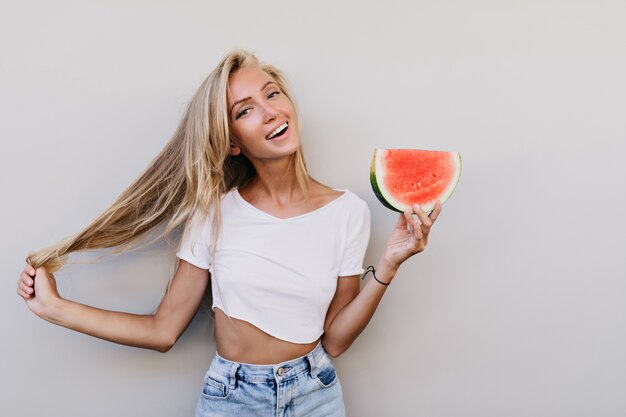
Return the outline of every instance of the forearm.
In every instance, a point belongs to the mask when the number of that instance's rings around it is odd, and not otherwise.
[[[166,334],[162,334],[157,327],[155,317],[151,315],[140,315],[121,312],[117,312],[100,309],[63,299],[58,299],[41,317],[52,323],[102,339],[121,344],[165,352],[173,343]]]
[[[347,350],[365,328],[369,322],[377,308],[388,287],[378,282],[372,278],[366,284],[355,298],[343,308],[339,312],[327,328],[323,336],[322,341],[327,352],[332,356],[338,356]],[[393,266],[381,259],[377,265],[376,270],[376,277],[381,281],[385,283],[390,283],[396,274],[398,267]]]

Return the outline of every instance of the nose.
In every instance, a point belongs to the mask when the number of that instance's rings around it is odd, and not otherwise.
[[[264,109],[264,118],[266,123],[272,122],[278,118],[278,112],[271,105],[267,104],[266,105]]]

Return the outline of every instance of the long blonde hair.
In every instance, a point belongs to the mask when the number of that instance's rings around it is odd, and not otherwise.
[[[114,253],[122,253],[134,248],[147,232],[167,221],[164,232],[155,239],[166,238],[180,225],[189,224],[192,216],[205,219],[212,212],[212,242],[216,242],[221,229],[220,197],[226,192],[249,183],[256,175],[253,165],[244,155],[230,156],[231,138],[227,105],[228,82],[231,74],[241,68],[252,67],[259,68],[271,76],[285,95],[293,102],[283,74],[277,68],[261,62],[251,53],[244,50],[233,50],[224,57],[197,90],[187,108],[172,138],[134,182],[120,194],[113,204],[79,233],[53,245],[32,253],[27,260],[35,268],[43,266],[52,273],[66,266],[68,255],[73,252],[96,249],[115,248]],[[292,156],[298,184],[306,198],[309,188],[309,179],[301,147]],[[212,245],[213,258],[215,245]]]

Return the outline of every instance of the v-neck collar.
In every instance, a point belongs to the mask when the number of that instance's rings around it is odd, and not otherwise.
[[[281,218],[270,214],[258,208],[243,198],[239,192],[238,189],[234,189],[233,191],[235,198],[251,209],[273,220],[278,221],[292,221],[300,218],[309,216],[317,213],[324,210],[328,207],[332,205],[343,198],[347,195],[348,191],[344,189],[333,189],[336,191],[340,191],[343,193],[341,195],[335,198],[324,205],[314,210],[298,215],[285,218]]]

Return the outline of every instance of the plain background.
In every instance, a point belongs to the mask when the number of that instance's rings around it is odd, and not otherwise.
[[[67,1],[26,0],[0,3],[1,214],[2,248],[1,276],[0,413],[4,416],[192,416],[203,375],[215,350],[211,322],[202,310],[174,348],[166,354],[112,344],[55,326],[33,316],[14,292],[25,254],[78,231],[112,202],[160,150],[172,134],[192,93],[224,54],[233,47],[245,47],[287,72],[302,116],[305,153],[312,175],[335,188],[350,188],[370,204],[374,228],[365,263],[375,263],[397,216],[376,202],[368,181],[370,158],[375,147],[455,150],[463,153],[462,179],[432,232],[429,248],[403,266],[366,331],[337,362],[349,416],[510,417],[624,416],[626,412],[626,220],[626,132],[626,7],[622,1],[472,1],[352,2]],[[173,252],[161,248],[71,267],[56,275],[64,297],[106,308],[150,314],[157,306],[172,268]]]

